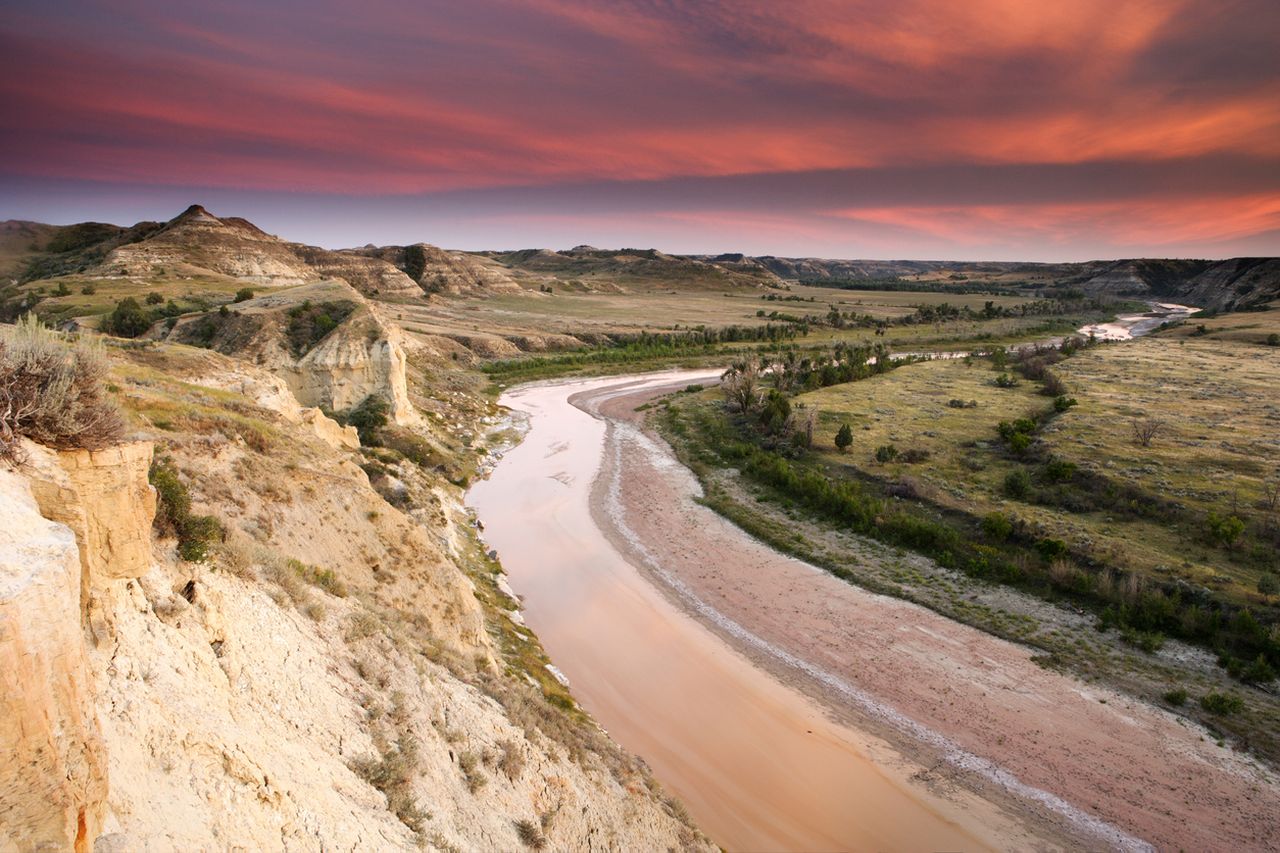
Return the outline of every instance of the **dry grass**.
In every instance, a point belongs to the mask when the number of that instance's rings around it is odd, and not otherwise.
[[[514,822],[518,838],[528,848],[534,850],[542,850],[546,848],[548,842],[538,823],[528,819],[521,819]]]

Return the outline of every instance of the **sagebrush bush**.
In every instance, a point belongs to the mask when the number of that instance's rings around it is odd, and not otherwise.
[[[33,315],[28,314],[13,327],[0,332],[0,461],[20,462],[18,439],[24,437],[56,449],[99,449],[121,442],[125,433],[124,422],[117,407],[107,394],[103,382],[109,368],[101,347],[83,339],[75,342],[43,327]]]

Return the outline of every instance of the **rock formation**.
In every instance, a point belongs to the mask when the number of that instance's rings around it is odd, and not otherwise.
[[[71,527],[43,518],[27,480],[11,471],[0,470],[0,851],[65,850],[88,853],[101,830],[106,810],[108,789],[106,750],[96,711],[94,685],[83,636],[80,607],[82,555]]]

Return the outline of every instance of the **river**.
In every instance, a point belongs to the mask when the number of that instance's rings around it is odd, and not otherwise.
[[[607,535],[592,508],[593,489],[606,461],[608,421],[595,413],[610,399],[715,379],[720,371],[702,370],[539,383],[511,389],[500,400],[527,423],[527,433],[467,495],[523,604],[523,614],[582,704],[621,745],[646,759],[660,782],[681,798],[700,827],[729,850],[981,850],[1045,840],[999,806],[953,788],[945,795],[913,778],[928,771],[876,735],[837,722],[816,702],[753,663],[662,594]],[[1112,339],[1146,333],[1169,316],[1129,315],[1106,327],[1081,330]]]

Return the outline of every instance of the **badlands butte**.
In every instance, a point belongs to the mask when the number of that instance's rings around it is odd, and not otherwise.
[[[1219,376],[1246,364],[1253,389],[1274,380],[1280,259],[1134,260],[1063,264],[842,261],[741,256],[672,256],[652,249],[458,252],[423,244],[330,250],[289,242],[195,205],[168,222],[56,226],[15,220],[0,224],[0,332],[6,368],[45,357],[86,366],[85,400],[120,414],[111,430],[31,429],[9,394],[0,446],[0,850],[711,850],[717,846],[644,762],[617,744],[582,708],[536,637],[463,495],[519,437],[519,423],[497,404],[500,390],[526,380],[686,366],[712,368],[826,347],[881,346],[877,353],[990,350],[1062,336],[1154,302],[1196,306],[1206,313],[1160,335]],[[1070,625],[1100,636],[1085,598],[1024,603],[996,582],[952,600],[897,588],[875,575],[860,585],[927,605],[936,621],[957,620],[1042,653],[1044,669],[1100,681],[1096,694],[1142,704],[1142,714],[1232,757],[1201,764],[1216,775],[1214,807],[1239,818],[1235,847],[1276,845],[1277,704],[1266,649],[1228,673],[1211,640],[1155,639],[1155,629],[1137,630],[1085,661],[1066,646]],[[1274,578],[1274,443],[1241,451],[1236,534],[1204,559],[1209,575],[1177,577],[1227,620],[1254,619],[1261,646],[1278,647]],[[663,430],[709,490],[706,503],[776,547],[768,529],[801,522],[767,494],[749,516],[732,502],[756,488],[695,464],[705,455],[667,407]],[[923,556],[860,545],[880,565],[935,578],[933,592],[957,581]],[[895,497],[958,515],[964,494],[935,495],[904,474],[891,485],[917,484]],[[1028,820],[1017,823],[1048,847],[1106,842]],[[1011,629],[1056,608],[1072,611],[1052,638]],[[710,387],[688,389],[692,423],[723,396]],[[1275,430],[1275,399],[1239,403]],[[1070,557],[1076,541],[1043,518],[1040,529]],[[1160,846],[1177,847],[1177,816],[1161,822]],[[810,423],[835,434],[834,402]],[[1190,684],[1192,696],[1161,702],[1160,689]],[[1211,694],[1233,707],[1228,717],[1198,700]],[[1193,777],[1198,754],[1187,750],[1177,770]],[[799,408],[784,418],[795,436],[805,432]],[[1195,494],[1177,512],[1204,512]],[[1080,361],[1109,382],[1106,365]],[[815,527],[809,540],[835,553]],[[1074,805],[1113,816],[1089,800]]]

